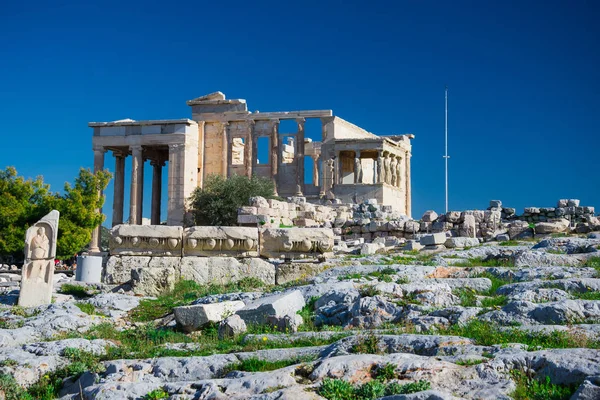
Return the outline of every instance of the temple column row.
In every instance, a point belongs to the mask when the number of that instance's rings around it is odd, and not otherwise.
[[[103,147],[94,147],[94,173],[104,170],[104,155],[107,150]],[[92,234],[89,251],[92,253],[100,251],[100,225],[92,231]],[[102,207],[95,210],[100,213],[102,213]],[[102,197],[102,190],[97,194]]]
[[[405,179],[405,158],[388,152],[379,151],[376,168],[376,183],[386,183],[396,187],[401,188],[403,179]]]
[[[132,157],[130,195],[129,214],[129,224],[141,224],[143,212],[144,162],[144,151],[143,146],[136,145],[129,148]],[[115,158],[114,188],[112,226],[118,225],[123,223],[124,204],[124,191],[125,159],[128,155],[126,151],[113,150],[113,154]],[[165,160],[158,155],[150,156],[150,164],[153,168],[152,190],[151,213],[151,222],[154,226],[160,224],[161,217],[162,177],[162,170],[165,165]]]

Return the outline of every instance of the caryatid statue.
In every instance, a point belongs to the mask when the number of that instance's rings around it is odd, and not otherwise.
[[[386,155],[384,159],[384,182],[390,184],[391,182],[391,171],[390,166],[391,160],[389,156],[390,155]]]
[[[402,164],[404,160],[403,159],[399,157],[398,159],[397,168],[396,166],[397,177],[396,186],[400,187],[401,186],[402,178]]]
[[[356,157],[354,161],[354,166],[355,176],[354,183],[362,183],[362,170],[361,159],[357,157]]]
[[[380,151],[378,154],[377,163],[376,167],[377,179],[374,183],[382,183],[384,182],[384,178],[382,175],[382,174],[384,170],[382,165],[383,161],[383,159]]]
[[[397,182],[397,158],[393,157],[391,160],[390,164],[390,168],[391,176],[390,183],[392,186],[396,186]]]

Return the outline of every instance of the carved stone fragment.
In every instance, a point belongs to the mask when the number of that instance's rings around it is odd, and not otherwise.
[[[211,226],[195,226],[184,230],[183,239],[183,256],[206,256],[211,257],[215,256],[224,257],[258,257],[258,228],[243,227]]]
[[[334,239],[333,230],[326,228],[313,228],[309,229],[301,228],[280,229],[274,228],[265,228],[260,231],[260,254],[262,257],[273,258],[298,259],[307,258],[315,258],[324,259],[330,257],[333,253]]]
[[[182,246],[183,228],[179,226],[147,225],[117,225],[111,229],[110,244],[110,255],[117,255],[161,256],[175,256],[180,257],[182,254]]]
[[[56,245],[58,229],[59,211],[53,210],[39,221],[27,230],[25,241],[25,262],[22,271],[21,287],[18,305],[25,307],[33,307],[51,303],[53,287],[54,261],[56,254]]]

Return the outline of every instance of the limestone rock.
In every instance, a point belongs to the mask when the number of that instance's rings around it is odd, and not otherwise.
[[[432,245],[443,245],[446,241],[446,234],[443,232],[439,233],[436,233],[422,236],[420,239],[420,244],[425,246]]]
[[[291,292],[263,297],[248,304],[243,308],[235,312],[248,324],[262,324],[273,323],[273,317],[277,319],[282,319],[286,316],[293,316],[304,307],[305,301],[300,291],[296,290]]]
[[[174,307],[174,313],[175,319],[178,325],[184,332],[189,333],[198,329],[211,322],[220,322],[246,305],[241,301],[225,301],[225,302],[209,304],[199,304],[186,306]]]
[[[276,283],[279,285],[289,282],[306,279],[313,277],[325,270],[325,267],[321,264],[302,262],[303,263],[298,262],[282,263],[275,266],[276,274]]]
[[[591,400],[600,399],[600,375],[595,376],[591,376],[587,377],[574,394],[571,398],[571,400]]]
[[[425,212],[422,217],[421,220],[425,222],[433,222],[438,219],[438,215],[435,211],[431,210],[429,210]]]
[[[227,338],[231,338],[239,335],[247,331],[247,327],[243,319],[239,315],[235,314],[228,317],[219,324],[218,334],[220,340]]]
[[[460,226],[459,231],[460,236],[475,238],[477,235],[476,223],[476,219],[474,215],[465,214],[462,218],[464,220]]]
[[[535,232],[541,234],[561,233],[567,231],[569,227],[569,220],[562,218],[544,222],[539,222],[535,224]]]
[[[180,270],[179,265],[180,259],[175,257],[158,257],[151,259],[147,268],[143,267],[136,268],[131,271],[132,283],[134,293],[140,295],[153,296],[157,296],[165,292],[173,289],[180,276]]]
[[[444,244],[446,248],[457,248],[474,247],[479,245],[479,241],[477,238],[465,237],[451,237],[446,240]]]
[[[385,250],[385,244],[381,243],[366,243],[361,246],[360,254],[363,255],[372,255],[377,253],[383,250]]]
[[[232,282],[236,282],[246,277],[253,277],[261,280],[267,284],[274,284],[275,280],[275,266],[266,261],[254,258],[246,259],[241,264],[237,259],[230,257],[192,257],[190,256],[181,258],[180,270],[181,268],[181,279],[193,280],[200,284],[209,284],[211,283],[224,284]]]
[[[104,282],[108,284],[114,284],[119,285],[131,281],[131,274],[133,269],[140,268],[147,268],[150,261],[150,257],[142,256],[109,256],[104,272]]]

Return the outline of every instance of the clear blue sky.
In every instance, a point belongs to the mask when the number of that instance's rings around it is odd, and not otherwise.
[[[219,89],[230,98],[247,98],[250,110],[279,111],[306,109],[333,109],[335,114],[377,134],[414,132],[412,168],[414,218],[427,209],[444,210],[444,85],[449,86],[450,209],[486,208],[490,199],[501,199],[507,207],[554,206],[557,198],[580,198],[583,204],[600,206],[600,1],[383,1],[239,2],[233,1],[155,2],[59,2],[4,2],[0,10],[0,135],[0,169],[11,164],[24,176],[43,175],[56,191],[75,177],[80,166],[93,166],[89,121],[176,118],[192,116],[184,101]],[[108,152],[106,165],[112,170],[115,162]],[[107,202],[113,204],[110,185]],[[143,215],[149,218],[149,205]]]

